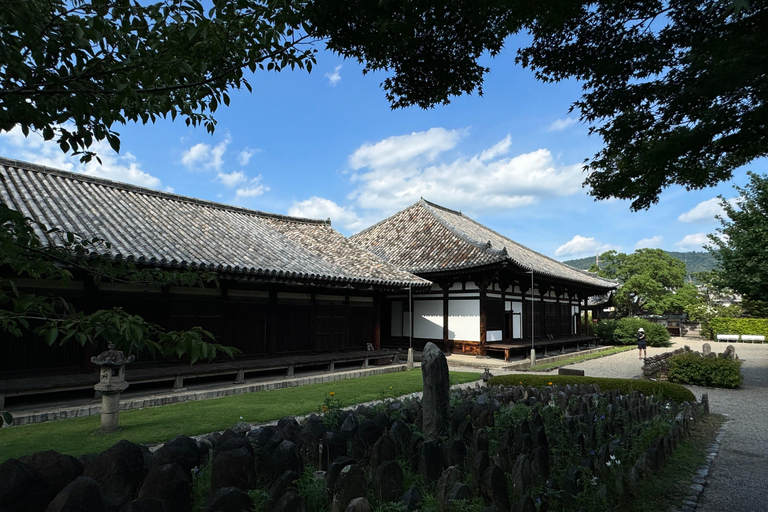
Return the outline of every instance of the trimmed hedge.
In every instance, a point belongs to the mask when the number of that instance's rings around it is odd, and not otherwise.
[[[604,391],[617,389],[626,394],[637,391],[647,396],[653,395],[662,401],[668,399],[679,403],[686,402],[695,402],[696,398],[692,392],[683,386],[669,382],[650,381],[631,379],[602,378],[582,376],[552,375],[532,375],[511,374],[492,377],[489,382],[490,385],[520,385],[540,388],[548,385],[555,384],[563,386],[577,384],[596,384]]]
[[[697,353],[685,353],[670,358],[668,377],[670,381],[686,384],[710,387],[731,388],[739,388],[744,380],[740,370],[742,361],[715,357],[703,357]]]
[[[712,340],[719,334],[733,334],[762,335],[768,337],[768,319],[744,318],[723,318],[717,317],[709,320],[707,328]]]
[[[629,345],[636,344],[636,337],[638,329],[642,327],[645,331],[648,345],[655,347],[667,347],[671,346],[670,340],[671,336],[665,327],[661,325],[647,320],[634,317],[628,317],[617,320],[604,320],[598,323],[596,330],[596,334],[600,337],[602,344],[617,345]]]

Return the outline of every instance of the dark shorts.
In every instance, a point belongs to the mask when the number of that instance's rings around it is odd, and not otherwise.
[[[642,341],[638,342],[638,349],[642,349],[643,350],[647,349],[647,342],[645,341]]]

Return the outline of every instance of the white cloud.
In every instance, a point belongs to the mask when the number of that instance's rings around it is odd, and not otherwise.
[[[248,148],[246,147],[245,149],[239,152],[238,157],[238,163],[242,166],[246,166],[249,162],[251,157],[256,153],[261,150]]]
[[[262,177],[261,175],[258,176],[248,181],[248,185],[246,187],[238,188],[236,191],[236,196],[239,200],[239,198],[251,198],[256,197],[261,195],[265,192],[270,190],[269,188],[261,183]]]
[[[548,131],[562,131],[566,129],[574,124],[578,123],[578,120],[573,118],[566,118],[562,119],[557,119],[548,127]]]
[[[710,222],[715,221],[715,215],[724,215],[725,212],[720,204],[720,198],[713,198],[700,203],[690,210],[680,215],[677,219],[678,221],[687,223],[700,222]]]
[[[347,230],[354,231],[364,227],[362,220],[352,208],[348,208],[342,207],[330,200],[320,197],[314,196],[306,200],[299,202],[294,202],[287,213],[292,216],[304,217],[318,219],[323,219],[330,218],[334,226],[341,225]]]
[[[238,185],[247,181],[246,175],[241,171],[235,171],[227,174],[219,172],[214,180],[221,183],[227,187],[232,188]]]
[[[432,128],[425,132],[414,132],[409,135],[393,136],[374,144],[364,144],[353,153],[349,158],[350,167],[355,170],[367,167],[374,170],[408,167],[412,168],[434,161],[439,154],[454,148],[466,132],[462,130],[447,130],[443,128]]]
[[[211,170],[220,171],[224,163],[223,157],[226,151],[227,146],[232,139],[228,136],[224,140],[214,146],[208,144],[200,143],[193,145],[182,153],[181,163],[191,170]]]
[[[709,240],[706,233],[696,233],[687,235],[681,240],[675,244],[679,249],[687,251],[694,250],[701,250],[705,244],[709,244]]]
[[[440,161],[441,155],[454,148],[467,131],[433,128],[427,131],[392,137],[373,144],[364,144],[349,157],[350,166],[356,171],[349,180],[357,186],[348,196],[358,209],[376,212],[378,218],[392,213],[418,200],[422,197],[450,207],[478,214],[508,210],[537,203],[544,198],[561,197],[580,192],[583,178],[582,165],[557,166],[549,150],[543,149],[507,158],[511,142],[510,136],[471,157],[460,156]]]
[[[611,250],[617,250],[620,248],[607,244],[603,244],[592,237],[587,238],[580,235],[575,235],[572,239],[559,247],[555,251],[555,257],[562,257],[566,256],[575,257],[580,257],[593,254],[599,254]]]
[[[635,245],[635,249],[648,248],[660,248],[661,244],[663,240],[663,236],[658,235],[653,237],[639,240]]]
[[[161,188],[161,180],[145,172],[140,169],[141,165],[131,153],[127,152],[122,156],[112,153],[106,152],[107,144],[101,144],[105,147],[98,150],[102,161],[101,166],[97,161],[93,160],[84,166],[83,173],[87,175],[96,176],[118,181],[135,184],[141,186],[158,189]]]
[[[95,159],[86,164],[80,164],[78,156],[70,156],[62,152],[55,141],[44,141],[42,137],[35,133],[30,133],[29,137],[24,136],[21,130],[18,126],[7,132],[0,132],[0,153],[7,157],[21,160],[58,169],[75,172],[155,189],[162,189],[161,180],[141,169],[142,164],[130,152],[126,152],[122,155],[116,154],[106,142],[96,142],[91,146],[90,150],[95,152],[101,160],[101,164]]]
[[[485,150],[480,154],[479,159],[481,161],[486,161],[491,160],[499,156],[507,154],[511,145],[511,135],[508,134],[503,140],[499,142],[495,145],[490,148]]]
[[[329,73],[325,73],[324,77],[328,78],[328,86],[335,86],[341,79],[340,71],[343,65],[339,65],[334,68],[334,71]]]

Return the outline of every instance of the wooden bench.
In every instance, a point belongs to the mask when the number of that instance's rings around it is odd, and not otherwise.
[[[186,380],[201,378],[232,375],[234,384],[245,383],[247,375],[284,369],[286,378],[293,377],[297,368],[304,367],[324,367],[329,372],[334,372],[338,364],[358,363],[361,368],[368,368],[372,361],[383,361],[387,364],[399,363],[397,351],[379,350],[364,350],[337,353],[288,356],[264,359],[244,360],[188,365],[167,365],[150,368],[136,368],[126,367],[126,381],[130,384],[139,384],[163,382],[168,381],[173,391],[183,391]],[[59,392],[91,390],[99,380],[99,373],[90,373],[0,380],[0,409],[5,408],[5,398],[10,397]]]
[[[736,334],[717,334],[716,336],[716,340],[719,341],[737,341],[738,343],[740,335]]]

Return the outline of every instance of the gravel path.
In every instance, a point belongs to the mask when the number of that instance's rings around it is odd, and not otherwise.
[[[725,425],[723,437],[719,452],[711,466],[707,484],[696,508],[696,512],[720,512],[724,511],[743,512],[768,511],[768,344],[746,344],[736,343],[734,347],[739,358],[743,360],[742,372],[745,378],[742,388],[736,390],[690,387],[699,400],[703,392],[708,392],[711,412],[728,415],[729,420]],[[711,343],[713,351],[722,352],[727,344],[723,343]],[[699,350],[702,343],[686,343]]]

